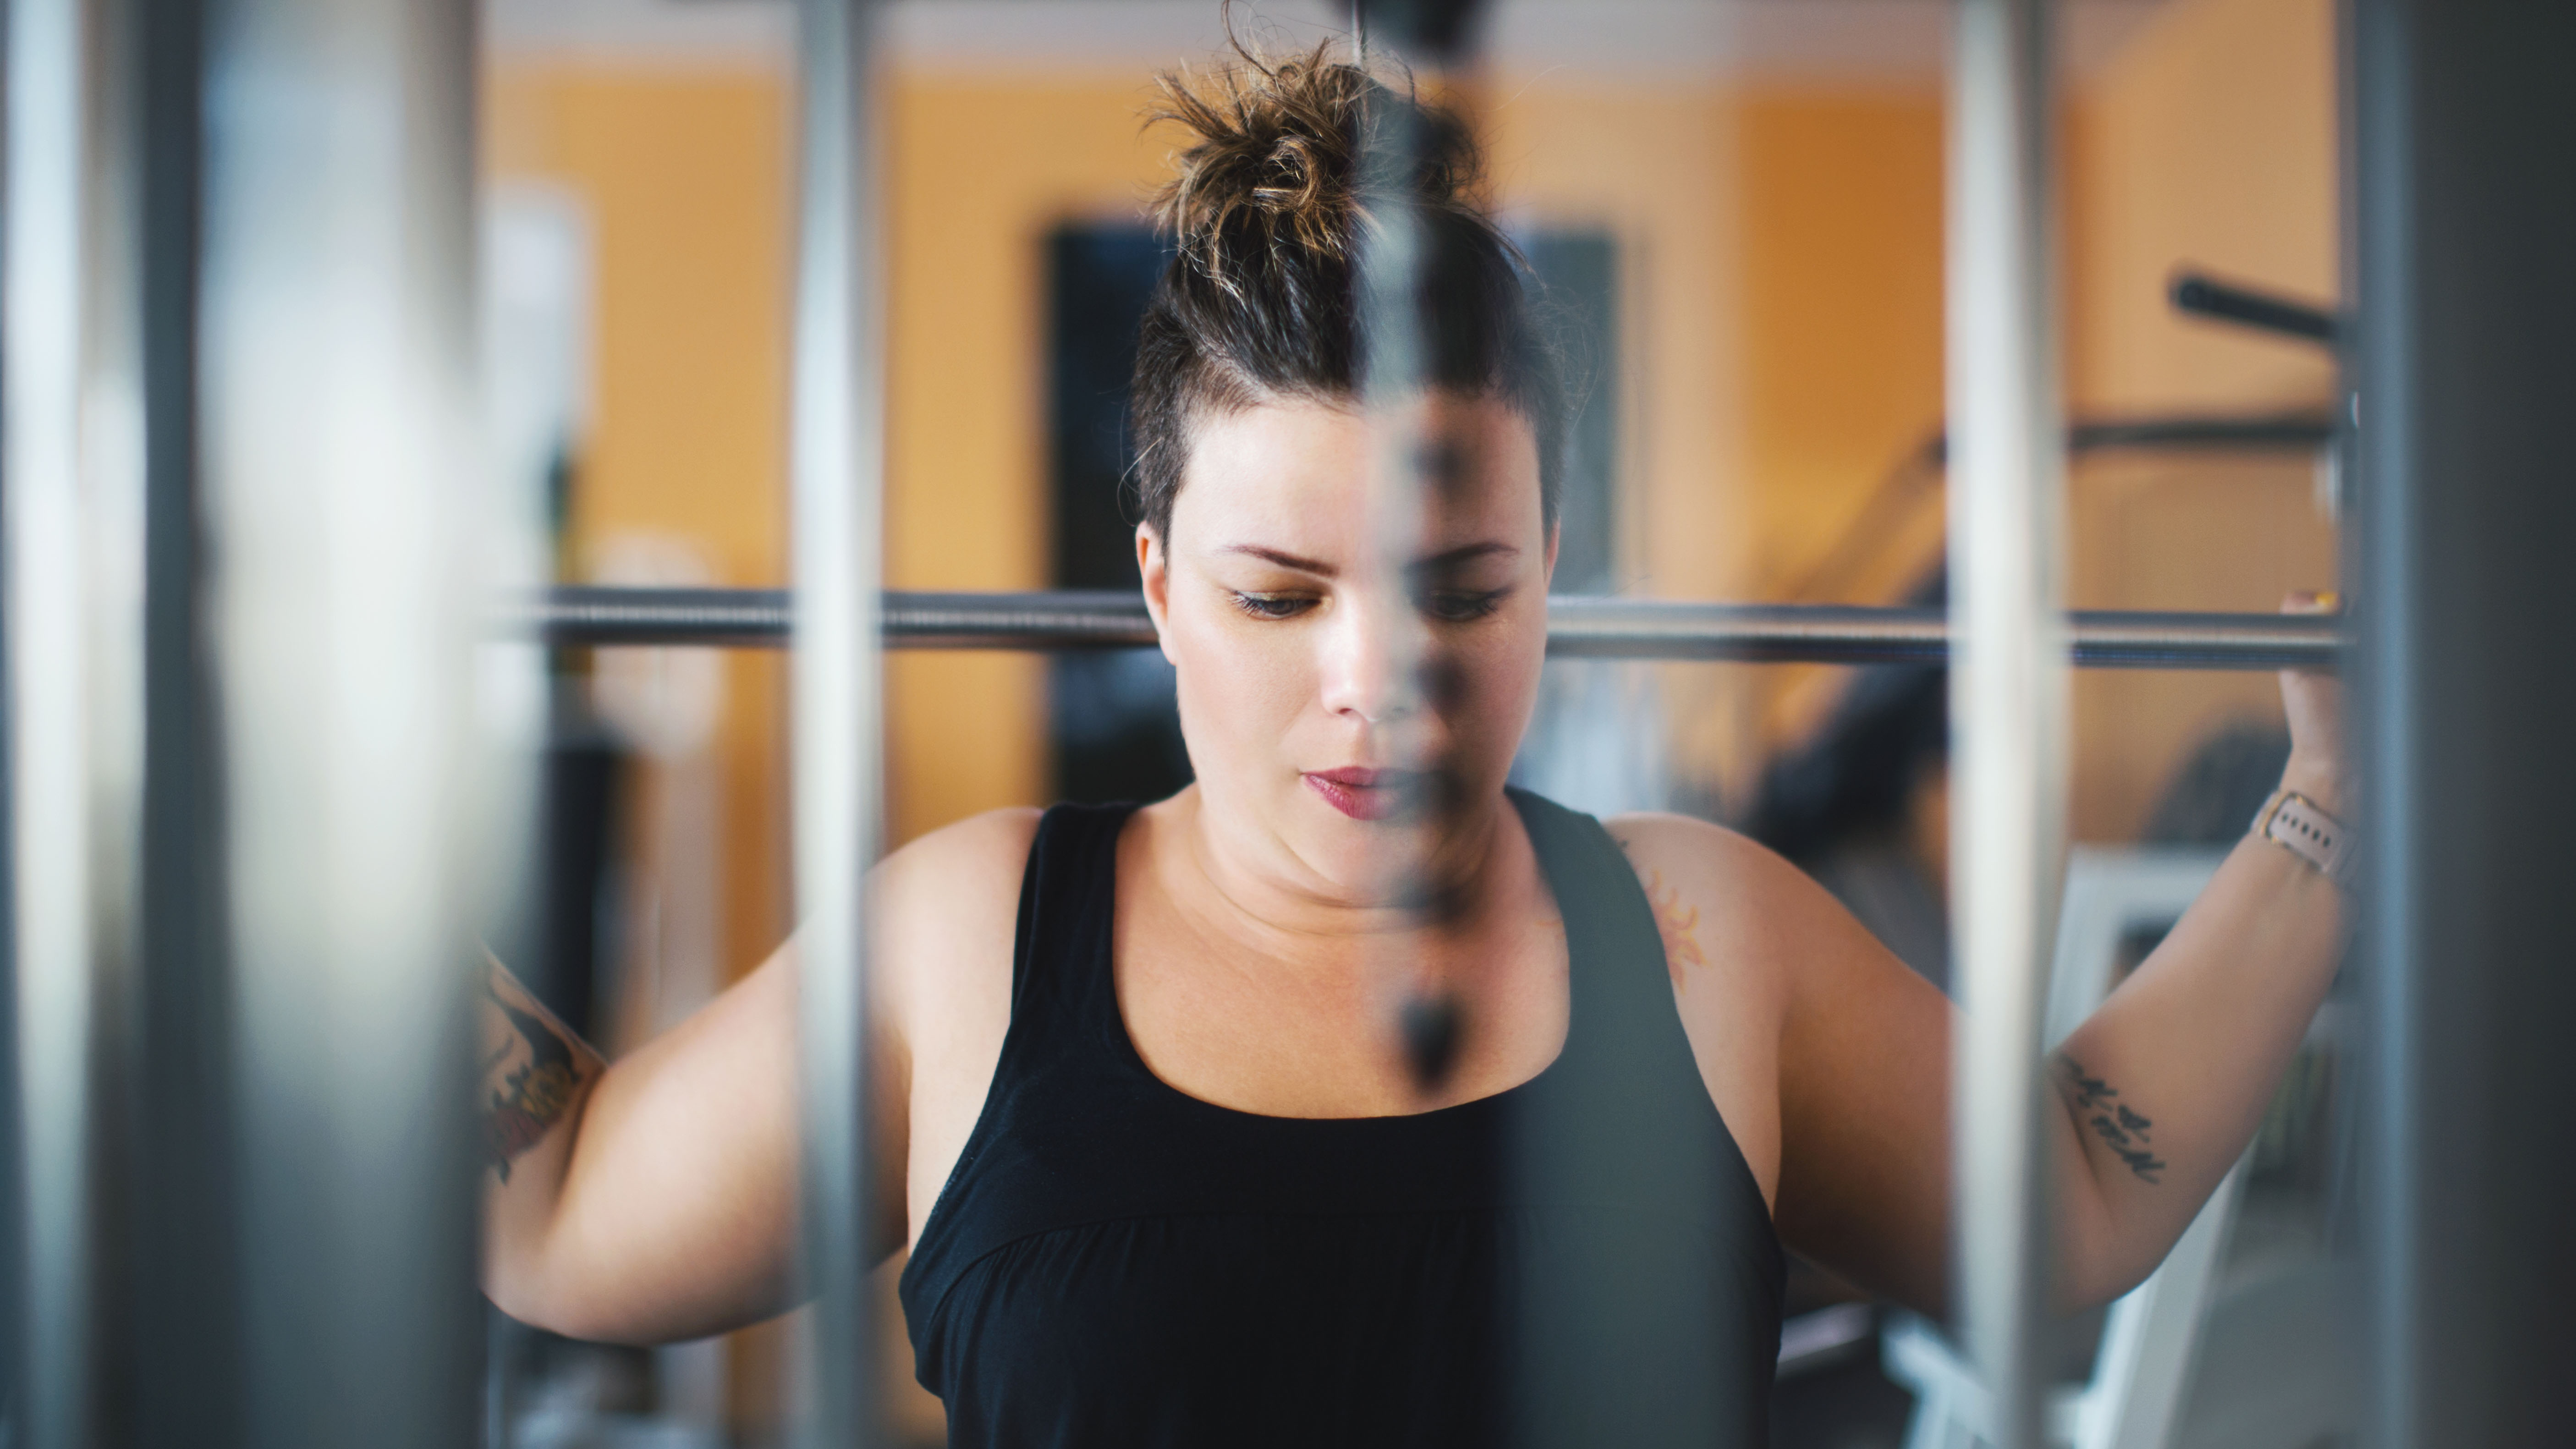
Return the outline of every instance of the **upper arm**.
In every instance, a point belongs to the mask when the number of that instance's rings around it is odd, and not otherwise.
[[[1735,1058],[1767,1057],[1771,1120],[1742,1122],[1730,1111],[1729,1125],[1754,1159],[1767,1124],[1775,1172],[1774,1219],[1788,1245],[1866,1288],[1927,1311],[1940,1312],[1947,1287],[1951,1006],[1940,992],[1900,962],[1819,885],[1775,854],[1723,828],[1675,816],[1628,816],[1611,824],[1657,901],[1659,917],[1672,908],[1693,917],[1701,962],[1677,965],[1677,1001],[1714,1092],[1724,1079],[1710,1072],[1712,1046]],[[1718,989],[1694,993],[1694,978],[1704,973]]]
[[[881,1142],[895,1157],[879,1153],[880,1245],[889,1252],[919,1229],[980,1114],[1009,1024],[1019,890],[1041,812],[1016,809],[991,811],[922,838],[882,865],[876,885],[877,925],[872,938],[881,1017],[894,1037],[887,1052],[902,1060],[901,1099],[880,1096]]]
[[[796,966],[792,943],[679,1025],[611,1064],[597,1082],[578,1121],[558,1202],[546,1235],[535,1301],[545,1305],[544,1326],[582,1337],[623,1341],[657,1341],[701,1336],[769,1316],[791,1305],[797,1183]]]
[[[544,1254],[549,1326],[588,1337],[652,1342],[702,1336],[783,1312],[802,1295],[794,1274],[800,1163],[800,967],[792,940],[756,970],[674,1028],[609,1066],[582,1111]],[[1036,812],[994,812],[933,833],[888,857],[870,876],[869,1121],[873,1248],[881,1254],[901,1244],[920,1060],[946,1061],[957,1029],[951,1018],[994,966],[959,954],[990,945],[992,878],[1006,870],[1013,894]],[[1006,1024],[1011,914],[1008,896],[1001,901],[1000,1010]]]

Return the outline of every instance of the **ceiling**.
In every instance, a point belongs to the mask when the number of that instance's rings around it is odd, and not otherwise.
[[[1644,79],[1755,77],[1930,85],[1942,72],[1950,0],[1495,0],[1485,23],[1481,51],[1503,68]],[[885,5],[889,54],[905,69],[1149,69],[1220,51],[1226,43],[1225,10],[1217,0],[892,0]],[[793,54],[794,8],[790,0],[486,0],[486,42],[497,54],[649,63],[785,66]],[[2061,51],[2073,76],[2090,75],[2158,12],[2160,0],[2062,0]],[[1234,0],[1234,30],[1249,42],[1276,47],[1308,44],[1346,32],[1348,8],[1335,0]]]

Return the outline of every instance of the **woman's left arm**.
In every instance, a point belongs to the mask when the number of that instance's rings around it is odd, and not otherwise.
[[[1958,1013],[1937,990],[1896,960],[1811,879],[1739,835],[1671,817],[1627,817],[1614,824],[1664,922],[1677,1002],[1711,1090],[1759,1178],[1775,1190],[1775,1222],[1790,1245],[1866,1288],[1936,1316],[1950,1309],[1951,1041]],[[2069,1308],[2110,1300],[2153,1271],[2246,1145],[2334,975],[2346,929],[2338,886],[2283,846],[2250,836],[2237,845],[2184,918],[2048,1063],[2061,1110],[2045,1115],[2058,1174],[2055,1202],[2056,1298]],[[2294,746],[2284,783],[2344,820],[2353,809],[2342,781],[2337,685],[2318,675],[2283,675]],[[1759,1056],[1777,1093],[1752,1090],[1738,1067]],[[1748,1012],[1771,1024],[1748,1039]]]
[[[2230,852],[2201,894],[2159,946],[2062,1045],[2048,1065],[2062,1115],[2053,1114],[2062,1193],[2059,1295],[2088,1304],[2116,1296],[2151,1272],[2243,1150],[2333,980],[2346,939],[2347,907],[2340,887],[2297,853],[2249,832]],[[2354,817],[2343,767],[2339,685],[2322,675],[2292,672],[2281,677],[2294,747],[2281,784],[2343,821]]]

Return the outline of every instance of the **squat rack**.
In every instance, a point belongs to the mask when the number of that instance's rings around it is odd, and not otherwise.
[[[802,1443],[870,1443],[857,1204],[866,1200],[858,872],[877,845],[877,647],[1130,647],[1145,639],[1129,597],[879,594],[881,379],[871,0],[800,0],[801,178],[793,417],[796,617],[783,594],[536,592],[485,561],[533,554],[534,520],[510,513],[454,444],[472,411],[473,18],[465,0],[9,0],[1,289],[0,508],[5,508],[8,834],[6,1437],[31,1446],[452,1446],[472,1436],[474,1172],[461,931],[507,893],[511,741],[469,715],[471,644],[499,627],[564,642],[793,646],[798,890],[807,936],[808,1253],[825,1282]],[[2571,1183],[2549,1062],[2576,1007],[2575,939],[2576,769],[2566,748],[2576,597],[2555,586],[2576,513],[2564,476],[2576,103],[2554,63],[2576,45],[2576,10],[2435,0],[2349,0],[2351,306],[2325,326],[2359,376],[2358,619],[2064,613],[2054,570],[2060,429],[2051,353],[2045,0],[1958,0],[1951,159],[1952,613],[1561,599],[1550,636],[1558,654],[1651,658],[1957,660],[1962,952],[1978,1032],[1959,1067],[1968,1320],[1998,1394],[2001,1449],[2036,1446],[2035,971],[2062,821],[2065,666],[2251,668],[2353,659],[2374,841],[2364,932],[2375,1023],[2369,1349],[2380,1443],[2536,1443],[2556,1425],[2553,1375],[2570,1356]],[[1378,43],[1398,55],[1455,46],[1466,4],[1386,3]]]

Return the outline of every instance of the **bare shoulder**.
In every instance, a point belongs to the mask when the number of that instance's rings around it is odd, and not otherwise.
[[[1032,807],[987,811],[925,834],[889,855],[873,873],[871,898],[875,917],[872,960],[887,1005],[907,1039],[939,1034],[942,1024],[962,1010],[975,1016],[975,1004],[1007,1006],[1008,979],[1022,875],[1042,812]]]
[[[879,867],[878,891],[917,889],[923,882],[941,878],[960,885],[991,884],[994,877],[1005,877],[1015,896],[1026,857],[1043,812],[1035,807],[1013,807],[982,812],[926,833],[890,854]]]
[[[912,1233],[925,1221],[980,1113],[1009,1025],[1019,890],[1042,812],[1034,809],[1005,809],[980,814],[923,835],[886,858],[873,879],[876,913],[872,959],[879,1002],[901,1061],[902,1110],[888,1130],[903,1133],[903,1221]]]
[[[1665,812],[1633,812],[1606,817],[1604,827],[1632,860],[1665,871],[1733,871],[1748,863],[1766,861],[1787,867],[1776,855],[1738,832],[1699,818]]]
[[[1855,933],[1866,936],[1832,896],[1793,864],[1743,834],[1707,821],[1669,813],[1641,812],[1611,817],[1603,823],[1627,855],[1664,929],[1668,953],[1697,954],[1702,960],[1678,964],[1718,965],[1721,952],[1732,967],[1773,979]],[[1677,927],[1689,933],[1677,941]]]
[[[1786,910],[1796,912],[1825,894],[1803,872],[1768,848],[1732,829],[1698,818],[1663,812],[1637,812],[1609,817],[1603,823],[1653,895],[1660,884],[1699,899],[1705,909],[1719,911],[1748,926]]]
[[[1653,910],[1678,1010],[1705,1085],[1768,1201],[1777,1190],[1780,1158],[1779,1065],[1780,1030],[1789,996],[1788,966],[1797,959],[1796,898],[1804,877],[1773,853],[1722,825],[1672,814],[1640,813],[1612,817],[1603,823],[1626,855]]]

